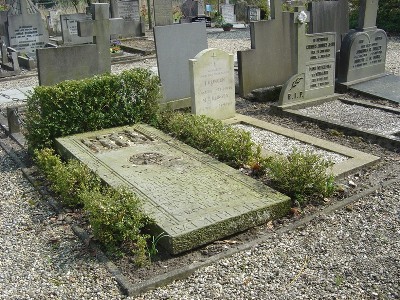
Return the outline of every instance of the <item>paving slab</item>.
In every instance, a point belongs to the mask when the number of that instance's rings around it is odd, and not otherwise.
[[[0,93],[0,103],[3,103],[15,101],[25,100],[27,99],[27,95],[19,89],[12,89],[8,90],[2,91]]]
[[[392,74],[388,74],[388,75],[374,79],[352,85],[349,86],[350,89],[366,94],[384,99],[395,102],[400,103],[400,77]]]
[[[115,187],[126,186],[134,192],[142,199],[145,213],[155,220],[153,235],[164,231],[169,237],[161,239],[160,243],[172,254],[180,253],[244,230],[267,221],[287,214],[290,207],[290,198],[220,162],[194,149],[147,125],[136,125],[131,127],[122,127],[87,133],[57,139],[57,146],[61,154],[65,157],[75,158],[81,161],[94,171],[108,184]]]

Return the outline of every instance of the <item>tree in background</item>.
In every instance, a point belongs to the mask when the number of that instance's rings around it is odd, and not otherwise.
[[[382,29],[390,33],[400,33],[400,0],[379,0],[379,5],[376,24],[378,28]],[[358,20],[360,4],[360,0],[349,0],[350,14],[350,28],[356,28],[358,24]]]

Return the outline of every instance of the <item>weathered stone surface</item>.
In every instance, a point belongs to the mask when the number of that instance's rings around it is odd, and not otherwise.
[[[220,6],[222,16],[223,16],[225,22],[227,23],[231,23],[231,24],[236,22],[236,18],[234,12],[234,5],[232,4],[224,4]]]
[[[161,239],[160,243],[173,254],[179,253],[243,230],[287,213],[290,206],[289,198],[254,180],[198,151],[148,126],[138,125],[132,127],[117,128],[57,139],[58,148],[64,156],[75,157],[87,165],[111,186],[127,186],[143,200],[144,212],[155,219],[154,234],[165,231],[170,237]],[[105,139],[110,141],[101,143]]]
[[[154,22],[155,26],[159,26],[172,25],[173,23],[172,4],[172,0],[154,0]]]
[[[212,48],[201,51],[195,58],[190,60],[191,93],[192,101],[192,113],[202,115],[206,115],[215,119],[227,119],[235,116],[235,92],[234,69],[234,59],[233,55],[219,49]]]

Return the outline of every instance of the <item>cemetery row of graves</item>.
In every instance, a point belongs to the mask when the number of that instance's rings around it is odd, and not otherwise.
[[[378,1],[362,0],[357,30],[348,30],[345,0],[332,3],[319,2],[311,13],[302,6],[295,6],[293,12],[282,11],[281,1],[271,1],[271,20],[250,22],[251,49],[237,52],[237,70],[233,55],[207,45],[207,21],[173,24],[171,1],[154,1],[154,36],[157,60],[157,77],[152,71],[141,69],[126,71],[119,75],[110,75],[111,65],[110,41],[118,37],[138,37],[144,34],[144,22],[139,18],[122,16],[122,11],[138,12],[139,4],[134,1],[127,6],[104,3],[93,3],[89,15],[60,18],[68,26],[69,38],[62,36],[66,45],[45,47],[47,37],[36,8],[30,1],[15,1],[7,16],[9,48],[2,47],[3,66],[11,50],[14,72],[19,62],[17,51],[26,51],[28,61],[36,61],[40,86],[35,88],[29,96],[25,107],[8,107],[6,128],[12,137],[23,144],[26,138],[28,149],[65,206],[84,208],[96,238],[112,248],[122,245],[135,253],[136,262],[141,265],[157,254],[158,245],[174,256],[289,214],[293,206],[303,206],[310,202],[328,198],[335,192],[335,179],[378,162],[380,157],[279,126],[236,112],[236,95],[247,97],[261,90],[266,95],[276,95],[271,106],[274,112],[340,129],[398,152],[400,123],[398,110],[400,77],[384,73],[388,39],[386,33],[375,26]],[[322,104],[329,106],[331,102],[384,112],[392,123],[381,131],[367,130],[332,120],[310,116],[306,110]],[[314,150],[293,150],[287,155],[279,155],[262,136],[272,134],[318,150],[323,154],[316,154]],[[386,100],[389,105],[341,99],[340,92],[349,90],[366,93]],[[270,187],[258,179],[269,176]],[[21,111],[24,115],[24,126],[19,125]]]

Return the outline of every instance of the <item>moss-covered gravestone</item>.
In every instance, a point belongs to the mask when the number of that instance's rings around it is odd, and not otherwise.
[[[155,220],[154,235],[164,232],[169,236],[160,240],[161,244],[173,254],[180,253],[249,228],[286,214],[290,207],[290,199],[259,182],[224,164],[188,146],[153,128],[143,125],[131,126],[81,134],[57,139],[57,147],[64,156],[77,158],[98,174],[106,183],[114,187],[121,186],[127,187],[142,199],[145,213]]]

